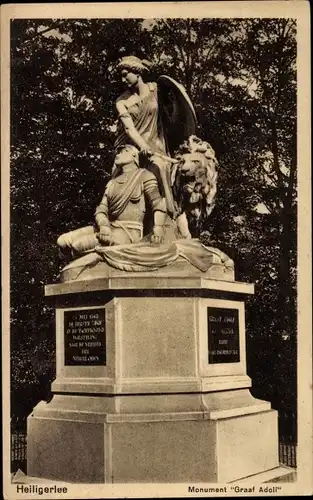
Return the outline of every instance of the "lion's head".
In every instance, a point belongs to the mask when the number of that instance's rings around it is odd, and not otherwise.
[[[195,136],[191,136],[180,148],[176,156],[178,162],[173,180],[173,192],[177,205],[178,214],[185,212],[195,220],[196,226],[201,219],[202,220],[210,215],[214,207],[217,188],[217,162],[214,151],[208,142],[203,141]]]

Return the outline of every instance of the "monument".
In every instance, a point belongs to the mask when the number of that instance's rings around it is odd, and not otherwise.
[[[196,136],[196,121],[194,109],[182,86],[164,75],[155,82],[145,83],[142,77],[148,63],[130,55],[122,59],[119,68],[127,89],[116,103],[119,120],[112,178],[95,213],[95,225],[74,230],[61,236],[58,241],[60,253],[73,259],[61,270],[59,283],[46,286],[45,294],[55,307],[57,357],[56,378],[52,385],[53,399],[48,403],[40,402],[28,418],[28,475],[62,481],[88,483],[192,483],[203,482],[226,483],[274,469],[279,466],[277,415],[268,402],[256,399],[250,394],[251,381],[246,372],[245,321],[245,298],[254,292],[253,284],[235,281],[234,261],[218,249],[206,246],[192,236],[189,221],[196,227],[199,220],[211,214],[216,196],[218,164],[211,146]]]

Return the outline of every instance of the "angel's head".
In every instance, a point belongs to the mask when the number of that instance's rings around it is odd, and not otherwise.
[[[141,80],[143,75],[150,69],[151,63],[144,59],[140,59],[135,56],[126,56],[121,59],[122,60],[118,63],[117,68],[120,72],[122,81],[127,87],[132,87],[137,84],[139,80]]]

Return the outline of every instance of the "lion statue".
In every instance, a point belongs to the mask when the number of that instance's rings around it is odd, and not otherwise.
[[[203,141],[197,137],[193,135],[178,149],[176,157],[178,162],[172,176],[172,187],[178,213],[177,224],[182,235],[186,238],[198,237],[200,232],[201,224],[211,213],[214,207],[217,188],[217,171],[218,163],[213,149],[208,142]]]

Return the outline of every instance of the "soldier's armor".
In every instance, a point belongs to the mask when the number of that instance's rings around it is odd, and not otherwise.
[[[152,216],[156,210],[164,211],[163,206],[163,200],[160,194],[156,177],[149,171],[132,166],[132,168],[112,179],[108,183],[103,197],[95,213],[96,220],[98,215],[103,216],[106,223],[110,228],[115,245],[134,243],[142,239],[144,232],[144,220],[147,207],[149,207]],[[74,254],[81,254],[92,251],[99,244],[96,234],[99,229],[95,226],[90,226],[78,229],[62,235],[58,240],[58,244],[61,249],[70,248]]]

